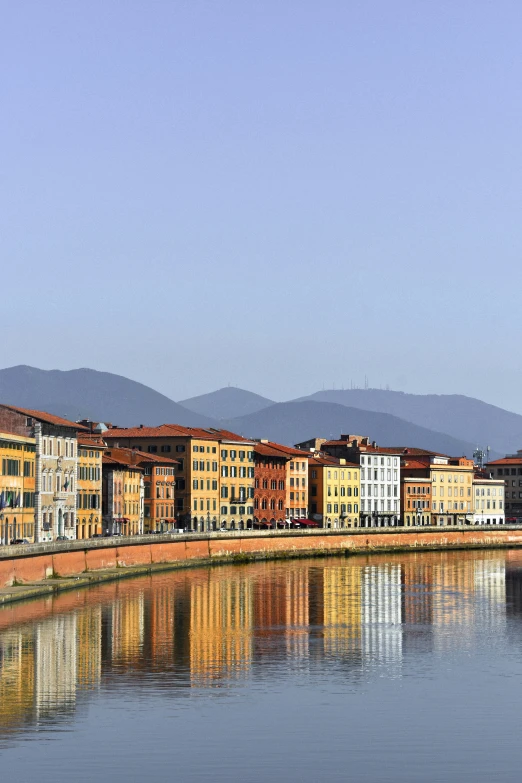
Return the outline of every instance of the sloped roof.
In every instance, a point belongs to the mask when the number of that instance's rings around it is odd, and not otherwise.
[[[81,431],[88,432],[87,428],[77,423],[45,412],[32,409],[28,409],[17,406],[3,404],[0,406],[35,419],[41,422],[53,424],[58,426],[67,427],[79,432]]]
[[[108,439],[124,438],[131,439],[141,438],[172,437],[188,437],[201,440],[227,440],[238,442],[250,443],[252,442],[242,436],[227,430],[210,428],[209,429],[189,427],[173,424],[163,424],[156,427],[111,428],[103,432],[103,438]]]

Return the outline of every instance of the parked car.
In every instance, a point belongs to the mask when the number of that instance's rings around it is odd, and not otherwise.
[[[62,535],[58,535],[55,540],[58,541],[66,541],[68,540],[66,536]]]
[[[29,542],[27,539],[23,539],[17,538],[19,539],[12,539],[10,542],[11,545],[22,545],[29,544]]]

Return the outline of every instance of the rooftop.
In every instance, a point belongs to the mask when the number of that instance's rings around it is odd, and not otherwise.
[[[28,409],[17,406],[2,404],[2,407],[32,418],[38,421],[52,424],[73,429],[76,431],[87,431],[87,428],[75,422],[41,411],[32,409]]]

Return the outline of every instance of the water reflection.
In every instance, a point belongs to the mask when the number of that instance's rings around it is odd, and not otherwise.
[[[522,554],[516,552],[433,553],[274,563],[179,572],[100,586],[92,589],[9,607],[0,611],[0,728],[4,741],[16,734],[69,720],[102,689],[106,693],[122,687],[158,684],[170,690],[232,687],[253,677],[282,676],[289,668],[310,670],[328,665],[358,677],[401,676],[408,657],[434,651],[443,654],[478,644],[481,638],[502,638],[508,617],[522,619]]]

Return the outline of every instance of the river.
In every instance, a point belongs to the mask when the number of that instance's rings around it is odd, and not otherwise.
[[[28,783],[197,781],[259,783],[267,781],[446,782],[519,781],[522,775],[521,715],[522,693],[522,550],[412,553],[272,562],[177,571],[104,584],[43,599],[18,603],[0,609],[0,761],[3,780]]]

